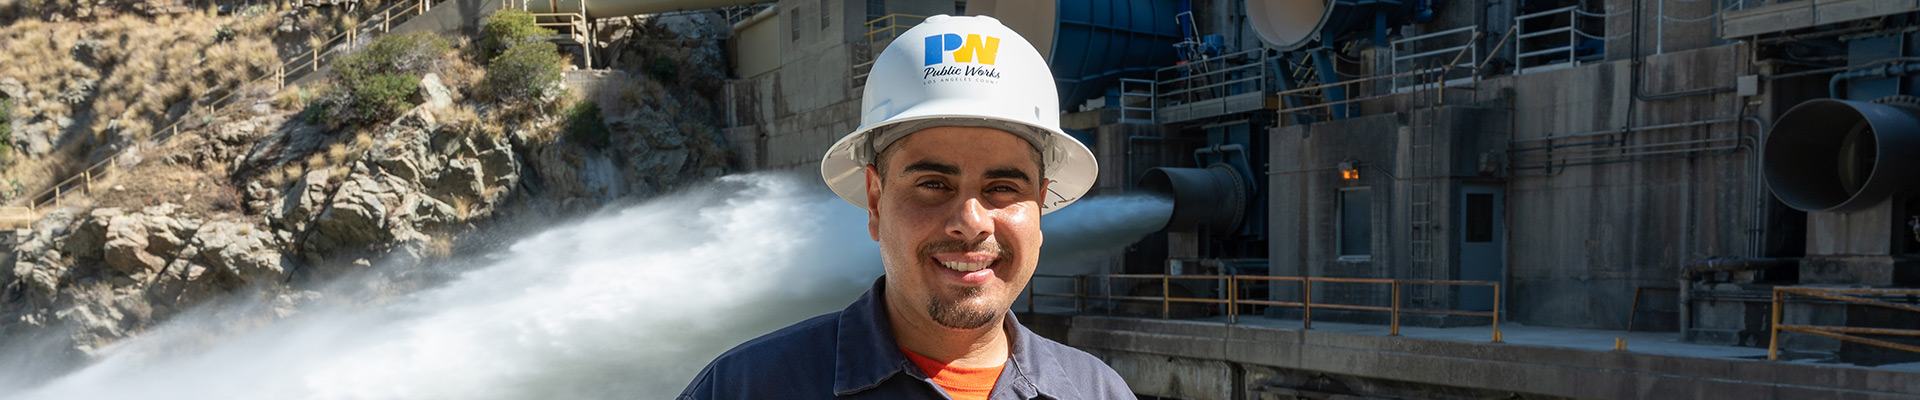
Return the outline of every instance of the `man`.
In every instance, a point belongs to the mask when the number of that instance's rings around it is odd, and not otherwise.
[[[1058,97],[1045,62],[1029,43],[991,17],[933,16],[904,33],[877,57],[864,93],[862,125],[830,148],[822,163],[822,175],[838,196],[868,211],[870,237],[880,243],[885,275],[847,309],[810,319],[740,345],[709,364],[680,395],[680,399],[828,399],[832,398],[917,399],[1134,398],[1117,374],[1095,357],[1031,333],[1008,310],[1036,269],[1041,242],[1040,216],[1076,201],[1092,185],[1097,171],[1091,152],[1058,129]]]

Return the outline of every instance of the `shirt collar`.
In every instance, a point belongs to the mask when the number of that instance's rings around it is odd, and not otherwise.
[[[899,350],[886,318],[884,292],[885,276],[878,278],[869,290],[840,313],[836,349],[836,370],[833,390],[836,396],[844,396],[876,387],[890,377],[905,371],[909,362]]]
[[[1056,356],[1040,345],[1040,337],[1018,322],[1013,312],[1009,311],[1006,315],[1005,324],[1010,343],[1011,351],[1009,362],[1017,374],[1012,382],[1007,382],[1008,386],[1023,398],[1034,398],[1043,393],[1051,398],[1062,398],[1061,389],[1071,387],[1071,383],[1065,382],[1059,371],[1064,370],[1058,365]]]
[[[846,396],[879,386],[894,375],[903,373],[914,376],[912,364],[901,352],[887,319],[884,292],[886,279],[879,277],[870,289],[840,313],[836,343],[836,370],[833,390],[836,396]],[[1050,397],[1059,397],[1056,389],[1070,387],[1057,373],[1045,373],[1061,370],[1056,361],[1039,343],[1038,336],[1019,323],[1010,309],[1003,325],[1009,335],[1010,351],[1009,365],[1001,379],[1013,378],[1009,381],[998,383],[1028,399],[1044,392]]]

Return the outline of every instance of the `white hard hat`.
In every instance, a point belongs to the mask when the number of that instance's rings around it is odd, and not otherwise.
[[[963,17],[936,15],[899,35],[875,60],[863,93],[861,126],[831,146],[821,164],[821,174],[831,189],[843,199],[863,209],[867,208],[864,169],[877,153],[904,136],[928,128],[942,126],[966,126],[989,127],[1009,132],[1028,140],[1041,153],[1049,190],[1040,202],[1043,214],[1057,210],[1080,199],[1095,183],[1098,167],[1090,150],[1059,128],[1059,103],[1053,77],[1045,61],[1030,43],[995,19],[985,16]]]

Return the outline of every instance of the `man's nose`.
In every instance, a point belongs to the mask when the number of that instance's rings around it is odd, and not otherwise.
[[[948,234],[956,238],[970,241],[982,239],[991,236],[993,227],[989,212],[981,203],[979,198],[971,197],[963,200],[948,221],[947,226]]]

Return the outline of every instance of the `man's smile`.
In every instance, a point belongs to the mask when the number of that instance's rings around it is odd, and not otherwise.
[[[942,267],[937,275],[942,275],[947,281],[964,286],[978,286],[986,284],[995,279],[996,267],[1000,258],[994,253],[990,252],[974,251],[976,252],[935,254],[932,258],[933,263]]]
[[[941,254],[933,255],[936,261],[948,268],[963,272],[973,272],[987,267],[999,258],[995,253],[983,251]]]

